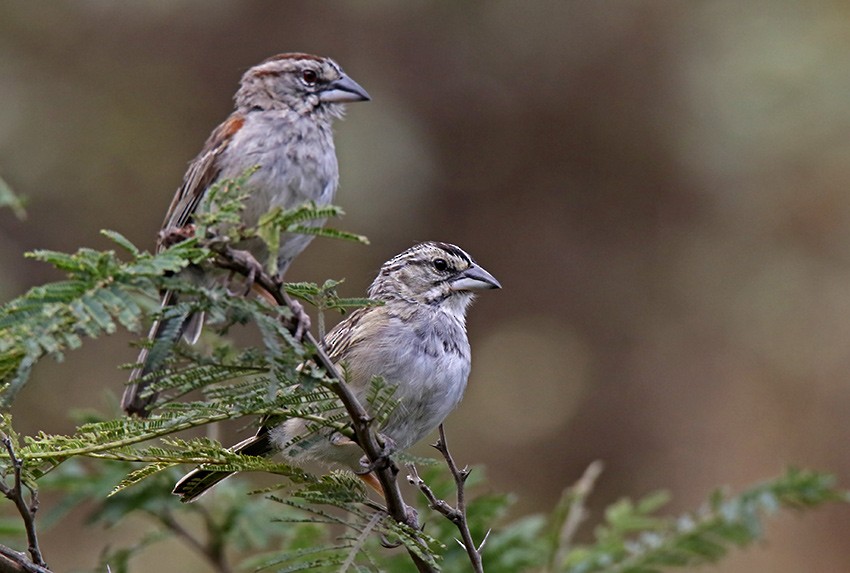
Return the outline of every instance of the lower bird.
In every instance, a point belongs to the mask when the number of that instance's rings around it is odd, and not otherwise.
[[[500,283],[459,247],[443,242],[423,242],[386,261],[368,291],[369,297],[384,304],[358,309],[329,332],[324,341],[328,355],[340,368],[357,399],[368,409],[367,397],[373,377],[381,377],[388,388],[394,389],[395,408],[379,430],[394,451],[404,450],[422,439],[440,425],[461,400],[467,383],[471,362],[466,326],[466,311],[478,291],[501,288]],[[280,453],[286,461],[297,465],[313,460],[329,467],[346,467],[363,474],[362,449],[333,429],[311,430],[304,419],[290,418],[277,425],[265,425],[252,437],[234,446],[231,450],[246,455],[269,456]],[[192,501],[232,473],[198,468],[192,471],[177,483],[173,491],[184,502]]]

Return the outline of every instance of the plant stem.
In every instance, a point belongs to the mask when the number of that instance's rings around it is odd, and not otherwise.
[[[456,508],[452,506],[444,500],[438,499],[430,488],[419,475],[414,465],[407,466],[412,473],[408,477],[408,481],[419,489],[427,499],[430,507],[444,516],[456,526],[461,534],[462,540],[461,544],[466,551],[473,569],[477,573],[484,573],[481,552],[488,536],[476,547],[468,523],[466,513],[465,488],[465,482],[470,474],[468,468],[459,469],[448,449],[444,428],[442,423],[439,427],[439,441],[433,445],[443,456],[455,481],[457,495]]]
[[[24,523],[28,544],[28,549],[32,559],[32,563],[43,568],[47,567],[39,547],[35,524],[35,514],[38,508],[38,497],[36,491],[31,491],[31,500],[29,504],[24,500],[22,476],[23,461],[16,456],[11,438],[4,436],[2,442],[8,454],[13,467],[14,486],[10,487],[0,480],[0,491],[14,503]]]

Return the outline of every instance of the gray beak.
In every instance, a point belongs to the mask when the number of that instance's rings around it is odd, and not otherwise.
[[[501,285],[491,274],[479,266],[473,264],[470,268],[461,273],[451,281],[451,289],[454,291],[467,291],[493,289],[500,289]]]
[[[368,101],[371,99],[368,93],[356,82],[344,74],[340,78],[332,82],[319,94],[319,98],[322,102],[337,103],[341,103],[363,101]]]

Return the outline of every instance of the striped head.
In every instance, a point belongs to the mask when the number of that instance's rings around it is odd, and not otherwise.
[[[370,100],[369,95],[359,84],[346,75],[336,62],[330,59],[302,53],[284,53],[267,59],[245,72],[235,98],[237,109],[242,112],[261,110],[293,110],[302,115],[321,109],[327,110],[332,117],[342,116],[344,103]]]
[[[500,283],[487,271],[475,263],[471,256],[457,246],[446,243],[430,241],[418,244],[386,262],[368,291],[369,297],[388,302],[401,301],[427,305],[439,308],[463,320],[466,309],[473,299],[476,291],[501,288]]]

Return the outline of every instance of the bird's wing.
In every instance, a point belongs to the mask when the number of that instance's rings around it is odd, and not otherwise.
[[[323,341],[323,344],[330,359],[337,364],[344,361],[356,338],[355,334],[359,331],[359,327],[364,320],[369,321],[370,312],[375,313],[378,309],[370,307],[364,307],[355,310],[344,320],[339,323],[332,329],[328,332]]]
[[[340,365],[343,361],[352,342],[352,329],[362,320],[363,316],[369,308],[360,308],[351,313],[346,319],[336,325],[324,338],[323,342],[329,357],[336,365]],[[260,422],[260,426],[257,433],[257,437],[266,436],[283,421],[281,417],[272,415],[263,417]],[[297,367],[301,369],[306,364],[314,364],[311,360]]]
[[[199,155],[192,161],[180,187],[175,194],[162,225],[163,230],[183,227],[191,222],[192,216],[197,209],[206,191],[217,179],[221,170],[219,159],[221,155],[227,148],[234,136],[244,126],[245,118],[241,113],[235,112],[212,132]],[[157,248],[161,251],[162,245],[158,244]]]

